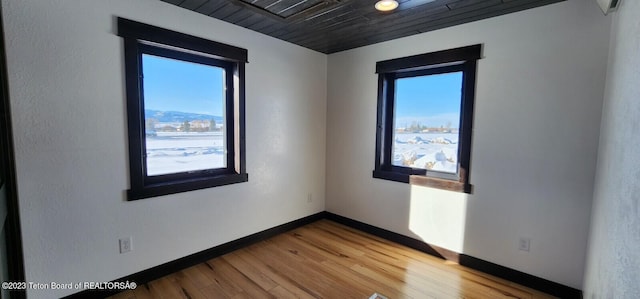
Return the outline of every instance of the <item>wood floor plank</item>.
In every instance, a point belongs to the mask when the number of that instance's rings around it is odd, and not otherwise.
[[[363,246],[379,253],[378,258],[388,263],[394,262],[389,260],[394,257],[404,257],[411,260],[420,261],[411,265],[415,267],[419,267],[418,273],[431,273],[432,276],[439,278],[439,283],[455,282],[453,286],[461,284],[466,284],[461,288],[473,293],[472,295],[484,297],[489,293],[494,296],[493,291],[485,290],[475,284],[484,285],[491,285],[504,282],[488,275],[483,278],[477,275],[479,271],[471,275],[465,275],[464,271],[461,273],[449,266],[439,266],[447,264],[446,262],[430,256],[425,256],[423,253],[407,248],[398,252],[398,246],[383,240],[384,242],[368,243]],[[508,284],[504,284],[500,294],[522,298],[531,298],[531,294],[520,290],[516,288],[511,288]],[[343,238],[347,243],[351,240],[357,240],[363,237],[362,232],[356,231],[349,228],[343,227],[345,230],[349,231],[348,236]],[[322,223],[321,226],[328,227],[340,227],[340,224],[330,223]],[[371,255],[371,252],[367,252],[369,258],[375,260],[378,259]],[[489,282],[486,277],[492,277]],[[406,269],[408,273],[411,273],[410,269]],[[431,263],[421,263],[425,261]]]
[[[269,292],[277,298],[298,298],[295,294],[290,292],[282,286],[278,285],[270,290]]]
[[[136,298],[135,294],[131,291],[126,291],[115,295],[111,298],[116,299],[136,299]]]
[[[152,290],[157,291],[153,294],[155,298],[179,298],[183,299],[188,298],[185,293],[183,293],[181,288],[176,282],[175,276],[171,275],[170,276],[166,276],[155,281],[150,283]]]
[[[437,275],[426,275],[427,273],[412,271],[407,271],[412,269],[411,263],[417,263],[401,255],[396,255],[392,256],[391,253],[385,253],[371,248],[368,242],[361,236],[354,235],[347,238],[339,238],[346,243],[354,242],[357,246],[361,246],[362,251],[365,253],[365,257],[359,265],[375,271],[381,271],[390,275],[395,279],[403,281],[410,279],[416,282],[417,285],[426,286],[432,286],[427,289],[437,289],[443,286],[440,278],[443,273],[433,273]],[[448,288],[452,290],[449,294],[434,293],[438,295],[448,295],[447,298],[458,295],[453,291],[453,288]],[[358,268],[360,272],[365,270]],[[429,281],[429,277],[435,278]],[[442,260],[436,260],[439,262]]]
[[[386,284],[373,278],[355,271],[349,267],[345,267],[330,260],[322,263],[322,266],[332,270],[339,274],[349,278],[349,283],[353,285],[362,285],[368,292],[366,293],[371,293],[372,290],[389,298],[413,298],[400,289],[395,287],[395,284]]]
[[[243,290],[237,283],[225,276],[219,270],[211,260],[196,266],[203,274],[209,278],[212,283],[211,285],[205,288],[209,292],[219,293],[223,294],[225,298],[232,298],[237,295],[243,292]]]
[[[488,298],[497,298],[494,292],[488,289],[482,289],[481,285],[494,285],[499,283],[503,285],[499,294],[520,298],[531,298],[532,294],[529,292],[523,291],[503,283],[504,281],[488,275],[483,276],[479,276],[477,271],[470,276],[465,273],[473,270],[462,267],[461,268],[469,271],[458,272],[461,270],[455,270],[451,267],[446,265],[445,261],[424,254],[409,248],[401,251],[397,251],[397,245],[391,244],[384,242],[369,243],[365,247],[370,249],[379,254],[377,258],[369,252],[366,253],[373,263],[380,260],[387,263],[393,263],[392,257],[404,257],[418,263],[411,263],[412,267],[407,267],[407,273],[417,272],[424,274],[428,274],[432,277],[438,278],[438,285],[444,284],[448,284],[450,288],[459,288],[464,291],[465,295]],[[353,231],[354,234],[349,236],[346,240],[356,240],[362,237],[362,232],[357,231]],[[339,224],[331,223],[329,225],[339,226]],[[419,268],[415,271],[410,270],[415,267]],[[429,262],[428,264],[423,262]],[[490,279],[485,278],[490,277]]]
[[[256,267],[250,263],[241,258],[238,253],[233,252],[226,255],[225,259],[226,261],[249,279],[251,280],[264,290],[270,290],[279,286],[277,282],[273,281],[269,276],[262,272]]]
[[[136,299],[152,299],[154,298],[150,292],[150,288],[148,284],[144,284],[142,285],[138,285],[136,289],[127,292],[133,292],[134,295]]]
[[[358,273],[350,268],[358,263],[356,259],[342,252],[326,248],[322,248],[317,244],[313,244],[303,238],[297,237],[288,239],[288,245],[301,256],[306,257],[313,254],[313,260],[321,263],[320,267],[324,268],[328,271],[334,271],[334,275],[340,276],[357,282],[350,285],[359,284],[369,287],[369,290],[376,289],[380,291],[379,293],[387,294],[393,298],[409,298],[404,294],[391,286],[386,285]],[[297,231],[291,235],[300,235]]]
[[[317,297],[309,293],[307,289],[295,280],[290,278],[279,270],[271,267],[258,258],[251,254],[249,250],[242,249],[234,252],[234,255],[243,260],[250,263],[264,275],[271,279],[280,286],[296,296],[296,298],[312,299]]]
[[[306,287],[306,290],[311,292],[316,298],[358,298],[360,294],[351,286],[341,285],[336,277],[331,276],[324,272],[322,268],[317,267],[301,258],[297,255],[276,246],[275,244],[266,241],[261,246],[259,251],[252,251],[252,253],[257,255],[272,267],[280,269],[289,276],[290,279],[294,279]]]
[[[283,253],[288,252],[295,255],[300,256],[302,260],[299,265],[306,268],[313,268],[318,272],[320,276],[328,279],[327,285],[328,284],[345,296],[357,298],[366,297],[370,290],[361,284],[355,283],[353,282],[358,278],[352,275],[345,275],[345,271],[338,271],[334,268],[326,266],[327,259],[318,262],[307,258],[305,255],[306,251],[292,250],[291,242],[281,243],[274,242],[274,244],[284,249]]]
[[[197,280],[192,280],[190,276],[186,275],[185,271],[180,271],[171,276],[175,279],[171,280],[172,284],[177,285],[185,298],[194,299],[206,299],[207,297],[201,292],[202,288],[198,286]]]
[[[245,274],[230,264],[224,256],[206,262],[217,269],[216,270],[230,281],[237,285],[238,288],[243,290],[238,294],[233,298],[239,298],[248,296],[248,298],[275,298],[258,284]]]
[[[205,275],[202,271],[195,267],[191,267],[181,271],[186,278],[187,279],[191,280],[194,285],[199,289],[202,289],[211,285],[213,282],[210,278]]]
[[[322,262],[327,260],[331,260],[342,265],[346,267],[350,267],[358,263],[358,262],[354,257],[350,257],[347,255],[321,247],[311,243],[303,238],[290,238],[289,241],[292,247],[296,248],[301,254],[314,256],[314,259]]]
[[[148,298],[303,298],[367,298],[376,292],[390,298],[500,298],[545,299],[554,297],[466,267],[428,255],[424,253],[328,220],[321,220],[246,247],[140,286],[135,290],[121,293],[111,298],[143,299]]]

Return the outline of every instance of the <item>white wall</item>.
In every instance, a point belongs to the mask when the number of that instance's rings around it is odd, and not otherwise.
[[[640,298],[640,191],[640,121],[640,2],[631,0],[621,1],[617,12],[612,14],[614,20],[611,33],[611,39],[605,97],[602,118],[601,133],[595,184],[591,229],[584,284],[584,298]]]
[[[328,68],[327,157],[327,210],[402,234],[422,239],[427,242],[576,288],[581,288],[587,241],[606,65],[610,20],[602,15],[594,1],[570,0],[565,2],[329,55]],[[371,178],[374,165],[377,78],[374,73],[376,61],[469,45],[483,43],[484,58],[479,61],[470,181],[474,186],[474,194],[468,195]],[[517,250],[519,236],[531,238],[531,250],[528,254]]]
[[[2,0],[15,145],[18,190],[24,247],[26,279],[35,282],[51,282],[110,281],[268,228],[324,210],[325,168],[326,55],[306,49],[155,0],[62,0],[52,1],[30,0]],[[125,201],[125,192],[128,188],[127,142],[122,39],[115,34],[115,16],[119,16],[249,49],[249,63],[246,69],[246,126],[248,183],[238,184],[131,202]],[[76,291],[30,291],[29,298],[52,298],[70,294]],[[133,236],[133,252],[118,254],[118,237]],[[307,204],[307,193],[312,193],[314,201]]]

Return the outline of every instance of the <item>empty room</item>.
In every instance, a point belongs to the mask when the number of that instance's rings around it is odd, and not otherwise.
[[[2,298],[640,298],[640,54],[640,1],[634,0],[1,0],[0,89],[3,99],[0,112],[2,243],[0,247]]]

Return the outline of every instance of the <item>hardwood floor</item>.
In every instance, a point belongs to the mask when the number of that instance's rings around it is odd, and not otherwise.
[[[118,294],[110,298],[313,298],[368,298],[375,292],[391,299],[400,298],[554,298],[549,295],[452,263],[327,220],[321,220],[214,259],[140,286],[136,289]]]

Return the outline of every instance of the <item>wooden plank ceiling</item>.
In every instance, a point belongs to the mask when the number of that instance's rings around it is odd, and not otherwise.
[[[181,7],[311,49],[328,54],[416,34],[523,10],[566,0],[398,0],[400,6],[394,11],[385,13],[375,10],[374,5],[377,0],[161,0]]]

